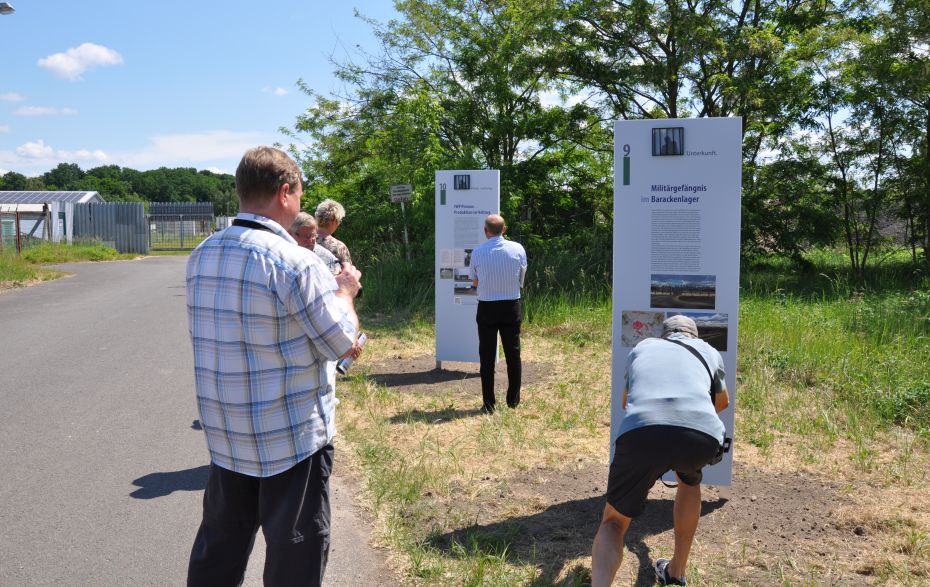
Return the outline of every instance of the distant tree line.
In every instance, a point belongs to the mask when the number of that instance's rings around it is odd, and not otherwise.
[[[37,177],[28,177],[16,172],[9,172],[0,177],[0,190],[40,190],[97,191],[108,201],[175,202],[213,202],[216,215],[235,214],[238,208],[234,176],[227,174],[218,174],[204,170],[199,171],[193,168],[162,168],[146,171],[140,171],[114,165],[100,166],[84,171],[75,163],[62,163],[53,169]]]
[[[926,0],[472,0],[396,0],[398,17],[386,23],[368,20],[381,44],[378,52],[353,54],[333,64],[346,89],[337,95],[320,95],[304,82],[298,83],[313,102],[289,130],[292,151],[304,168],[310,193],[343,201],[349,212],[339,238],[375,249],[401,239],[400,209],[386,197],[391,183],[412,183],[415,201],[408,209],[412,239],[431,255],[435,169],[500,168],[502,207],[515,235],[528,243],[553,243],[578,254],[580,261],[609,248],[612,219],[612,123],[615,119],[742,116],[743,123],[743,202],[742,249],[744,256],[779,254],[798,259],[811,247],[845,244],[853,271],[861,273],[889,242],[881,224],[895,223],[898,246],[908,249],[914,263],[930,273],[930,166],[927,143],[930,132],[930,6]]]
[[[281,129],[306,176],[304,207],[311,210],[325,196],[340,200],[349,211],[339,237],[366,252],[386,250],[402,241],[404,218],[388,197],[390,184],[411,183],[415,191],[406,215],[415,254],[433,255],[434,172],[439,169],[501,169],[502,212],[511,224],[511,234],[533,247],[570,252],[581,262],[609,271],[612,213],[613,123],[614,119],[741,116],[743,121],[742,250],[744,257],[778,254],[800,260],[811,247],[844,245],[853,271],[860,274],[892,245],[908,251],[915,265],[930,276],[930,4],[924,0],[395,0],[398,17],[386,23],[367,19],[381,45],[374,53],[352,53],[333,64],[345,90],[322,96],[301,80],[297,82],[312,102],[291,127]],[[84,172],[74,164],[63,164],[38,178],[9,173],[0,178],[0,189],[84,189],[100,191],[108,200],[213,201],[219,214],[236,208],[233,176],[189,169],[134,170],[107,165]]]

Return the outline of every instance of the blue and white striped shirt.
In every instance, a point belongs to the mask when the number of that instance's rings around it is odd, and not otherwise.
[[[470,263],[470,278],[478,280],[477,297],[479,301],[515,300],[521,297],[520,292],[527,267],[527,257],[523,246],[518,243],[506,240],[501,236],[493,236],[472,251]]]
[[[316,254],[299,246],[281,225],[263,216],[241,213],[236,218],[258,222],[271,231],[233,226],[211,236],[193,251],[187,265],[187,302],[189,329],[193,345],[198,409],[212,461],[218,466],[250,476],[265,477],[286,471],[332,441],[335,434],[335,360],[351,349],[357,330],[348,305],[333,293],[338,288],[333,276]]]

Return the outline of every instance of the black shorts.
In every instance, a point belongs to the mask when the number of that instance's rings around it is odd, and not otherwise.
[[[632,518],[642,514],[649,490],[666,471],[674,470],[684,484],[691,486],[699,485],[702,480],[702,468],[710,462],[718,452],[720,445],[719,441],[706,433],[679,426],[653,425],[631,430],[618,437],[615,444],[614,460],[610,466],[606,501],[623,515]]]

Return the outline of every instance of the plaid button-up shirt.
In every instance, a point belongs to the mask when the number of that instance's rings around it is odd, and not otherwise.
[[[357,332],[348,305],[334,294],[337,282],[318,256],[299,246],[279,224],[265,217],[240,213],[237,218],[262,223],[269,231],[233,226],[211,236],[193,251],[187,265],[187,302],[189,329],[193,345],[197,399],[201,421],[212,461],[225,469],[263,478],[285,471],[331,442],[335,432],[335,361],[351,348]]]

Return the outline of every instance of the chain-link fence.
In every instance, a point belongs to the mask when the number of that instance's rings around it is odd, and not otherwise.
[[[150,250],[172,251],[193,249],[214,231],[214,221],[212,217],[206,218],[197,216],[175,215],[149,215],[149,236]]]

